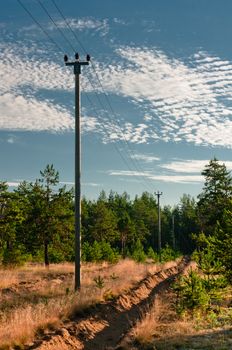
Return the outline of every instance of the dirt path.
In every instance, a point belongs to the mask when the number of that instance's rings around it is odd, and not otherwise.
[[[40,339],[24,348],[28,350],[36,349],[41,350],[65,350],[74,349],[79,350],[83,349],[88,350],[103,350],[116,349],[122,339],[133,326],[143,313],[148,311],[150,307],[154,302],[156,295],[166,289],[177,276],[184,271],[189,262],[187,259],[183,259],[178,265],[148,276],[137,284],[134,288],[116,298],[116,300],[99,304],[94,308],[84,317],[76,317],[74,320],[65,322],[58,331],[54,331],[42,336]]]

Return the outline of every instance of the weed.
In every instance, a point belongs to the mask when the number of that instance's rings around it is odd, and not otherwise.
[[[103,278],[99,275],[93,279],[95,283],[97,288],[102,289],[103,289],[105,285],[104,278]]]

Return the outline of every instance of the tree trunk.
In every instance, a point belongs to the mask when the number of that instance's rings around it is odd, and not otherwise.
[[[45,239],[44,244],[44,259],[45,267],[49,268],[49,263],[48,248],[48,243]]]

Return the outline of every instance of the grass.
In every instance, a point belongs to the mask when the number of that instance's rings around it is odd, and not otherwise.
[[[131,343],[138,349],[174,350],[179,349],[184,350],[191,349],[212,350],[216,349],[221,350],[231,349],[232,343],[232,308],[227,306],[221,307],[220,311],[216,313],[209,311],[202,313],[200,312],[193,317],[186,314],[181,316],[176,313],[175,306],[175,296],[170,289],[164,295],[157,297],[151,309],[146,313],[141,315],[140,321],[136,324],[131,333],[126,348],[134,348]],[[225,296],[226,300],[231,291],[228,287],[228,292]]]
[[[74,268],[73,264],[69,263],[63,264],[51,264],[49,270],[45,269],[42,264],[29,264],[23,267],[19,268],[14,268],[10,269],[4,268],[0,268],[0,289],[7,288],[11,287],[12,285],[17,284],[21,282],[29,282],[33,280],[41,278],[46,277],[48,278],[58,274],[69,274],[74,272]]]
[[[90,306],[103,300],[112,298],[132,287],[137,282],[143,278],[149,273],[153,273],[159,271],[165,265],[144,264],[140,264],[128,259],[112,264],[107,263],[97,264],[83,264],[82,275],[82,287],[80,293],[74,293],[73,276],[74,268],[73,264],[67,264],[51,265],[49,270],[40,265],[29,265],[22,268],[9,270],[3,269],[0,270],[0,349],[9,349],[13,345],[17,345],[24,344],[31,341],[39,330],[48,328],[52,326],[56,327],[62,319],[73,316],[77,313],[83,312]],[[94,279],[97,280],[99,275],[103,281],[103,287],[99,288]],[[171,264],[165,264],[166,267]]]
[[[23,308],[18,308],[9,314],[4,316],[2,316],[0,326],[0,349],[7,349],[14,345],[19,345],[32,340],[38,330],[47,328],[52,325],[54,328],[59,322],[59,317],[63,310],[64,306],[64,303],[61,299],[59,303],[53,301],[47,304],[42,303],[34,305],[28,305]]]

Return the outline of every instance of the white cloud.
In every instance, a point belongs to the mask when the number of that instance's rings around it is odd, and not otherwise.
[[[109,29],[109,26],[108,19],[101,19],[103,20],[96,19],[92,17],[72,18],[68,17],[67,16],[66,21],[62,19],[56,19],[53,15],[53,20],[55,21],[56,25],[56,27],[52,22],[42,23],[43,27],[46,27],[46,30],[53,31],[57,30],[57,27],[62,29],[65,30],[68,28],[67,23],[71,28],[74,32],[75,30],[82,31],[91,31],[95,33],[99,33],[101,35],[99,36],[104,36],[108,33]],[[41,30],[36,24],[33,24],[29,26],[25,26],[20,29],[20,32],[27,33],[31,36]]]
[[[64,185],[71,185],[71,186],[75,185],[75,183],[70,181],[59,181],[59,184]]]
[[[74,119],[71,113],[72,109],[68,110],[61,105],[53,103],[54,101],[47,99],[38,99],[36,93],[42,89],[67,91],[74,90],[74,76],[72,71],[53,62],[45,61],[41,58],[36,58],[32,55],[31,49],[24,46],[21,47],[17,44],[12,45],[0,44],[0,130],[13,130],[42,131],[61,132],[74,129]],[[98,125],[96,118],[84,116],[82,119],[82,130],[85,132],[93,132]],[[7,142],[13,143],[16,138],[9,137]]]
[[[152,163],[153,161],[157,161],[161,159],[158,157],[152,156],[154,155],[144,154],[135,154],[131,156],[131,158],[143,161],[147,163]]]
[[[74,127],[74,120],[66,110],[59,106],[56,106],[46,101],[39,101],[34,98],[26,98],[22,96],[8,93],[0,95],[0,130],[19,130],[50,131],[61,132],[67,130],[72,130]]]
[[[107,172],[107,174],[113,176],[117,176],[130,177],[134,178],[139,177],[153,181],[158,181],[172,183],[183,183],[187,184],[189,183],[193,184],[202,183],[204,180],[202,176],[200,175],[160,175],[152,174],[152,172],[127,171],[125,170],[111,170]]]
[[[90,187],[101,187],[104,185],[100,184],[91,182],[88,182],[84,183],[86,182],[82,183],[83,186]]]
[[[102,69],[98,66],[99,73],[102,77],[103,84],[106,90],[112,93],[132,98],[136,104],[147,111],[143,120],[148,127],[146,131],[146,141],[159,138],[165,141],[179,141],[184,140],[195,144],[232,147],[231,135],[232,131],[232,108],[231,104],[232,96],[232,63],[220,59],[216,57],[211,57],[205,53],[200,53],[193,58],[189,58],[190,66],[179,59],[170,58],[164,52],[154,49],[125,47],[121,47],[117,52],[121,60]]]
[[[171,58],[160,50],[143,48],[121,47],[116,51],[117,55],[116,61],[107,66],[104,61],[104,67],[95,62],[95,68],[101,79],[105,91],[132,99],[144,113],[144,117],[136,123],[129,121],[124,117],[124,122],[120,121],[120,126],[115,122],[115,118],[107,119],[105,111],[97,111],[98,115],[83,118],[83,130],[87,132],[96,132],[102,135],[103,142],[125,141],[140,144],[158,140],[178,142],[182,140],[200,145],[206,145],[232,147],[231,135],[232,131],[232,63],[200,52],[190,59],[192,66],[178,59]],[[36,45],[32,43],[31,48],[14,44],[10,46],[3,43],[0,47],[0,115],[1,119],[0,128],[7,130],[46,130],[58,132],[73,129],[72,109],[67,109],[51,100],[39,100],[36,93],[42,90],[52,91],[56,90],[65,91],[74,91],[74,79],[72,70],[56,63],[49,59],[44,61],[44,52],[35,50]],[[80,21],[73,20],[73,25],[79,25],[83,27],[106,26],[107,22],[89,19]],[[87,74],[82,74],[82,81],[86,92],[91,92],[95,89],[86,78]],[[14,124],[12,115],[16,115]],[[45,118],[46,112],[50,118]],[[36,109],[40,118],[37,118]]]
[[[94,131],[98,132],[103,135],[103,142],[105,143],[118,141],[122,141],[125,143],[131,142],[132,143],[143,144],[147,142],[149,137],[149,135],[147,130],[148,126],[142,123],[141,123],[133,125],[133,124],[129,122],[122,123],[116,123],[115,125],[115,120],[109,120],[104,118],[103,120],[101,117],[101,121],[99,124],[99,128]]]
[[[73,18],[67,18],[67,21],[70,27],[74,30],[82,31],[87,30],[94,30],[95,33],[100,31],[100,35],[104,36],[108,33],[109,29],[108,19],[98,20],[99,19],[84,17],[86,18],[77,18],[79,19]],[[63,20],[58,20],[60,21],[56,21],[56,23],[58,27],[63,29],[67,29],[67,25],[65,21]],[[52,30],[57,28],[53,25],[50,25],[48,28]]]
[[[97,130],[99,127],[99,120],[98,122],[97,118],[88,116],[84,116],[82,117],[81,118],[82,126],[82,130],[85,132],[90,132],[97,131]]]
[[[34,56],[30,57],[31,53],[29,49],[25,47],[21,47],[17,44],[10,46],[3,43],[0,47],[0,94],[12,91],[21,92],[23,87],[28,87],[32,89],[31,93],[36,90],[41,89],[54,90],[52,89],[69,90],[74,89],[74,78],[72,70],[66,68],[51,61],[47,60],[40,56],[36,50],[38,57]]]
[[[202,183],[204,180],[202,176],[198,175],[153,175],[155,176],[151,176],[150,179],[153,180],[171,183],[176,183],[191,184],[195,184]]]
[[[172,161],[172,162],[160,165],[161,168],[180,173],[201,173],[202,171],[209,162],[209,160],[180,160],[176,161]],[[219,164],[225,164],[228,170],[232,170],[232,161],[219,161]]]

